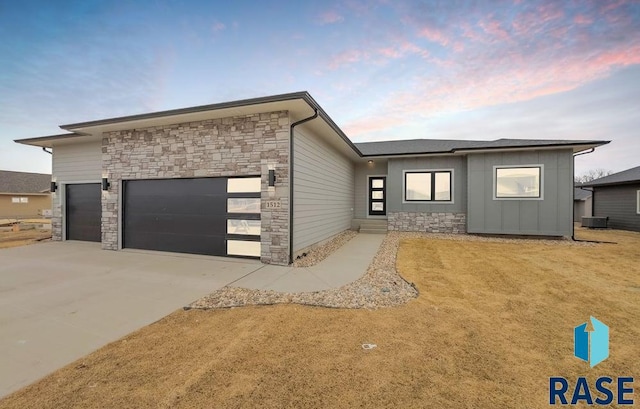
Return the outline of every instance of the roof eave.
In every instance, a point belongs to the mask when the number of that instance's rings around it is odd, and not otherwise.
[[[574,153],[582,152],[583,151],[610,143],[612,141],[593,141],[589,143],[568,143],[558,144],[536,145],[526,145],[506,147],[479,147],[455,149],[442,151],[426,152],[410,152],[383,154],[384,153],[370,154],[363,154],[362,158],[387,158],[413,156],[433,156],[452,155],[470,153],[479,153],[482,151],[516,151],[526,149],[552,149],[574,147]]]
[[[87,136],[81,133],[72,132],[72,133],[59,134],[39,137],[18,139],[14,140],[14,142],[26,145],[35,146],[46,148],[52,148],[53,146],[52,142],[85,136]]]
[[[605,187],[623,185],[629,185],[640,184],[640,179],[635,179],[637,180],[632,180],[613,182],[601,183],[591,184],[590,185],[588,181],[580,186],[587,187]]]
[[[240,100],[204,105],[193,107],[161,111],[149,113],[103,119],[64,125],[59,126],[62,129],[72,131],[78,129],[136,121],[188,114],[202,112],[256,105],[274,102],[281,102],[299,99],[312,99],[307,91],[298,92]]]

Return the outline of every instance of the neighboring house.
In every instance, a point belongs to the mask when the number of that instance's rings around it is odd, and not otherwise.
[[[51,196],[49,191],[51,179],[51,175],[47,174],[29,173],[25,172],[5,171],[0,170],[0,219],[36,218],[41,217],[47,212],[51,210]]]
[[[640,166],[584,183],[583,186],[593,189],[593,215],[597,217],[608,217],[608,227],[625,230],[640,231]]]
[[[583,189],[579,187],[574,187],[574,222],[581,222],[582,218],[586,216],[588,217],[592,216],[592,195],[591,190]]]
[[[308,248],[343,231],[373,221],[386,224],[389,230],[437,232],[572,236],[573,154],[602,145],[608,141],[502,139],[493,141],[424,140],[353,143],[307,92],[281,95],[60,126],[71,133],[16,141],[20,143],[53,149],[53,179],[58,186],[54,196],[53,239],[101,241],[103,249],[133,248],[228,256],[258,257],[265,263],[285,265]]]

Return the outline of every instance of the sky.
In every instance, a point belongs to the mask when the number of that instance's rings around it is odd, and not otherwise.
[[[60,1],[0,0],[0,169],[49,173],[52,158],[38,148],[16,144],[12,140],[61,133],[58,125],[63,124],[307,90],[354,142],[403,139],[467,139],[490,140],[502,138],[612,140],[611,144],[576,158],[576,175],[598,167],[615,172],[640,165],[640,0],[442,1],[365,0],[284,2],[280,1]]]

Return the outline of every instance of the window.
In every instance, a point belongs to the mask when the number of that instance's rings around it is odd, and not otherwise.
[[[227,198],[227,213],[260,213],[260,207],[261,199],[257,198]]]
[[[421,202],[425,201],[442,202],[452,202],[452,170],[441,171],[437,171],[405,171],[405,178],[404,183],[405,187],[404,200],[407,202]]]
[[[29,202],[28,197],[12,197],[12,203],[27,203]]]
[[[638,190],[637,193],[637,214],[640,214],[640,190]]]
[[[531,165],[533,166],[511,167],[494,167],[494,199],[542,199],[542,165]]]
[[[260,236],[261,232],[261,220],[230,219],[227,219],[227,234],[246,235],[251,235]]]
[[[261,181],[260,177],[249,177],[245,178],[229,178],[227,181],[227,193],[232,193],[261,192]]]
[[[258,241],[247,241],[231,240],[227,240],[227,254],[232,255],[252,257],[260,257],[261,253],[261,243]]]

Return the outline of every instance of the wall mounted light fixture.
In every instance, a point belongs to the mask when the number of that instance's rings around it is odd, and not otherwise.
[[[55,193],[57,189],[57,185],[55,181],[51,181],[50,188],[50,192]]]
[[[368,160],[368,164],[372,164],[375,162],[372,160]]]
[[[102,180],[102,191],[108,191],[110,184],[107,178],[105,177],[103,177]]]
[[[270,187],[274,187],[276,179],[275,170],[271,169],[268,172],[268,186]]]

